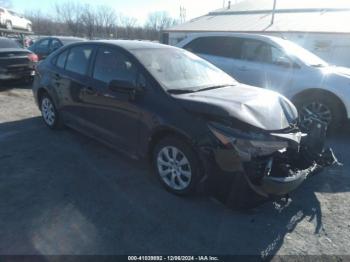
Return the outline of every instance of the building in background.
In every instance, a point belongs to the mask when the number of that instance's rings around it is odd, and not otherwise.
[[[350,0],[306,0],[302,1],[290,0],[252,0],[247,0],[234,5],[229,2],[226,7],[209,13],[209,14],[196,18],[188,22],[169,28],[163,32],[163,38],[164,42],[173,45],[184,39],[188,35],[193,33],[208,32],[229,32],[254,33],[278,36],[293,41],[316,54],[331,64],[350,67]]]

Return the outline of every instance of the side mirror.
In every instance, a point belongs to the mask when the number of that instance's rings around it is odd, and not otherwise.
[[[278,66],[285,67],[285,68],[289,68],[293,67],[293,63],[287,58],[282,56],[275,60],[274,64]]]
[[[117,92],[127,94],[129,94],[131,98],[135,98],[136,94],[142,92],[142,88],[136,86],[132,83],[130,81],[120,80],[113,80],[109,83],[108,87],[110,91]]]

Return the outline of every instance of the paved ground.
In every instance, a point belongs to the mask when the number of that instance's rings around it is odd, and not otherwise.
[[[248,212],[233,211],[215,200],[205,197],[179,198],[164,191],[152,175],[146,163],[131,160],[69,129],[56,132],[48,130],[42,122],[33,101],[30,90],[15,85],[10,88],[0,88],[0,254],[7,254],[194,254],[259,254],[263,255],[286,254],[323,254],[350,255],[350,198],[349,155],[350,137],[346,132],[329,141],[345,166],[336,170],[331,169],[311,178],[291,196],[293,200],[286,205],[278,203],[269,203]]]

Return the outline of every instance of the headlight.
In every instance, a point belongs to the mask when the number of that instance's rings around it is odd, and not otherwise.
[[[231,129],[229,133],[223,130],[218,129],[212,125],[209,125],[209,128],[214,135],[226,148],[231,149],[229,148],[235,149],[243,161],[250,161],[253,157],[270,155],[277,151],[286,149],[288,146],[288,141],[283,141],[277,140],[274,138],[259,134],[253,135],[255,134],[244,133],[240,131]]]

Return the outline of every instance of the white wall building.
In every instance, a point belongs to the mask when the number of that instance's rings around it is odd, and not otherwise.
[[[174,45],[191,33],[210,32],[237,32],[265,34],[279,36],[295,42],[318,55],[331,64],[350,67],[350,0],[276,0],[276,7],[273,13],[274,0],[247,0],[237,4],[228,6],[192,20],[183,24],[172,27],[163,32],[163,42]]]

